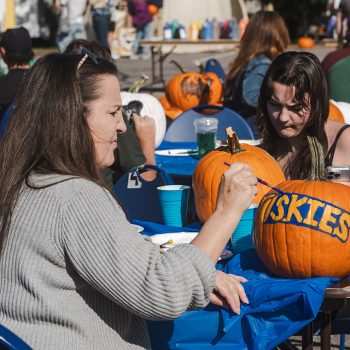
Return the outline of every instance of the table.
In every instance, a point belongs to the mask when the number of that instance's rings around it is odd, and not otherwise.
[[[241,315],[236,315],[229,311],[210,305],[202,310],[188,311],[174,321],[165,321],[147,322],[151,335],[152,349],[157,350],[181,349],[186,350],[205,349],[227,350],[258,349],[272,349],[302,329],[314,320],[324,299],[323,295],[326,289],[332,282],[331,278],[294,279],[277,278],[269,273],[263,265],[253,249],[249,249],[238,254],[216,267],[226,272],[242,275],[248,279],[245,288],[250,304],[241,306]],[[166,226],[149,222],[135,221],[134,223],[143,226],[147,235],[169,232],[177,232],[199,230],[201,225],[182,228]]]
[[[163,64],[166,58],[174,51],[177,46],[182,45],[201,45],[208,49],[214,46],[220,47],[220,45],[226,48],[236,48],[239,42],[231,39],[205,40],[193,40],[173,39],[171,40],[141,40],[140,44],[143,46],[150,46],[151,50],[152,76],[152,80],[151,84],[161,83],[164,88],[165,86]],[[163,47],[169,47],[169,52],[163,53]],[[158,62],[158,74],[156,73],[157,67]]]
[[[173,142],[163,141],[161,145],[157,148],[156,153],[156,165],[164,170],[171,175],[174,176],[192,177],[192,175],[196,166],[199,161],[198,155],[185,155],[181,156],[171,155],[165,155],[157,154],[157,151],[170,150],[180,149],[195,150],[197,149],[197,142]]]
[[[323,302],[320,309],[317,320],[312,322],[305,326],[302,332],[302,341],[303,345],[302,348],[306,350],[313,350],[313,332],[316,325],[320,328],[321,344],[321,350],[327,350],[331,348],[332,321],[340,321],[345,318],[350,317],[350,276],[343,279],[327,288],[325,293]],[[336,333],[349,332],[350,326],[349,324],[345,330]]]

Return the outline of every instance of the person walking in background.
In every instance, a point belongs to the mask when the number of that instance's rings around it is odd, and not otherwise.
[[[55,6],[57,13],[61,13],[60,14],[59,26],[57,36],[57,44],[60,51],[63,52],[68,44],[75,39],[86,39],[86,33],[84,19],[84,14],[87,4],[87,0],[55,0]]]
[[[258,11],[251,19],[248,24],[240,43],[240,48],[237,56],[230,65],[224,88],[224,106],[228,107],[237,112],[245,118],[256,134],[255,121],[256,110],[257,106],[261,83],[268,68],[274,58],[286,50],[290,42],[288,30],[282,18],[277,12],[265,11]]]
[[[134,59],[138,59],[140,53],[142,58],[149,59],[148,48],[140,46],[140,41],[143,39],[148,39],[151,37],[152,25],[153,17],[148,8],[148,4],[146,0],[128,0],[128,11],[132,17],[132,23],[136,30],[136,34],[134,43],[132,49],[134,54],[129,58]]]
[[[2,58],[8,67],[8,73],[0,78],[0,120],[1,120],[8,107],[14,100],[25,73],[30,67],[31,60],[33,59],[34,55],[32,48],[32,41],[28,31],[22,27],[10,29],[5,31],[2,35],[0,43],[0,53]]]
[[[337,12],[337,22],[336,26],[337,28],[339,47],[343,47],[345,42],[349,39],[350,34],[349,30],[350,10],[350,0],[341,0]]]
[[[115,1],[105,0],[90,0],[93,25],[96,41],[98,41],[101,45],[105,47],[109,47],[108,35],[111,30],[112,23],[111,20],[111,9],[115,7],[119,1],[113,0]]]

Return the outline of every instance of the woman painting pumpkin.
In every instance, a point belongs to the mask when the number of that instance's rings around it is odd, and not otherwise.
[[[309,177],[311,170],[311,157],[307,140],[307,136],[317,137],[324,150],[326,166],[350,165],[350,125],[327,119],[329,112],[329,100],[326,80],[320,62],[315,55],[305,52],[286,52],[277,57],[270,66],[262,83],[257,114],[257,127],[262,137],[262,147],[270,153],[279,163],[288,179],[305,179]]]
[[[224,105],[236,111],[244,117],[255,131],[255,117],[261,83],[268,68],[274,58],[279,54],[286,50],[290,42],[288,30],[282,18],[277,12],[259,11],[251,18],[242,38],[240,44],[240,48],[238,54],[232,63],[225,83],[224,92]]]
[[[201,308],[211,301],[218,305],[228,304],[233,311],[239,313],[240,301],[248,302],[241,283],[246,279],[216,271],[214,266],[232,232],[257,191],[257,180],[248,166],[242,163],[233,165],[223,175],[216,210],[191,244],[178,245],[165,252],[160,252],[159,247],[138,233],[127,220],[121,208],[101,182],[98,171],[113,164],[119,135],[126,131],[121,112],[121,99],[116,67],[108,61],[96,58],[85,49],[85,54],[53,54],[42,57],[27,73],[17,97],[14,111],[0,143],[0,323],[16,333],[35,349],[151,349],[145,319],[175,319],[188,308]]]

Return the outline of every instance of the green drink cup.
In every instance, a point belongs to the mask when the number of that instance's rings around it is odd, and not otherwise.
[[[194,120],[194,125],[197,136],[197,140],[198,152],[200,159],[212,150],[215,149],[216,143],[216,135],[218,124],[218,119],[214,118],[199,118]]]

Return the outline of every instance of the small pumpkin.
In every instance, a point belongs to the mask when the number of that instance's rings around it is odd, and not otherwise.
[[[255,217],[253,239],[256,251],[263,262],[272,273],[284,277],[310,277],[327,276],[342,277],[350,274],[350,241],[349,237],[350,219],[350,188],[342,184],[326,180],[323,153],[322,147],[315,138],[308,138],[311,148],[313,173],[310,180],[295,180],[287,181],[275,186],[285,193],[279,193],[271,191],[262,199]]]
[[[152,4],[148,4],[148,10],[151,15],[155,15],[159,12],[159,8],[156,5]]]
[[[228,169],[224,162],[231,164],[235,162],[243,162],[249,164],[252,168],[255,175],[274,185],[279,183],[285,181],[285,177],[278,163],[266,152],[258,147],[246,144],[240,145],[237,135],[231,128],[227,128],[228,138],[228,146],[219,147],[215,150],[210,152],[197,163],[192,179],[192,184],[194,193],[196,212],[198,217],[201,222],[205,222],[215,210],[219,186],[221,179],[223,173]],[[258,193],[254,199],[253,203],[258,204],[263,196],[268,192],[268,188],[258,183]]]
[[[329,114],[328,119],[338,121],[344,123],[345,121],[344,117],[341,111],[335,104],[330,101],[329,108]]]
[[[344,119],[344,122],[350,124],[350,103],[341,101],[335,101],[331,99],[330,102],[340,110],[342,115]]]
[[[132,110],[141,116],[147,115],[153,119],[155,123],[155,147],[158,147],[164,138],[166,130],[166,119],[164,110],[161,104],[158,99],[151,95],[147,93],[137,93],[143,84],[147,81],[148,77],[143,74],[140,79],[136,81],[134,85],[130,88],[128,92],[121,92],[121,99],[124,111],[125,110],[137,108],[137,110]]]
[[[298,39],[297,43],[300,48],[307,48],[305,49],[313,48],[315,44],[314,38],[313,40],[312,38],[305,36],[303,36]]]
[[[165,95],[159,99],[159,101],[162,105],[166,115],[169,119],[175,119],[184,111],[176,107],[172,107],[168,101]]]
[[[222,84],[219,78],[215,73],[199,72],[186,72],[176,61],[171,61],[178,66],[181,71],[181,73],[171,78],[168,82],[165,89],[166,102],[171,108],[175,108],[184,111],[202,104],[218,104],[222,97]]]

